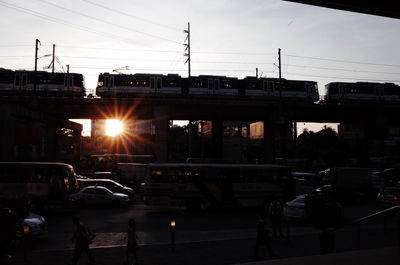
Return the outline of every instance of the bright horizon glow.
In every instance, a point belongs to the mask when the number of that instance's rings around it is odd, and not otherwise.
[[[82,136],[90,136],[91,134],[91,120],[89,119],[70,119],[70,121],[81,124],[83,125],[82,134]]]
[[[107,119],[106,122],[106,135],[109,136],[113,136],[113,137],[117,135],[122,133],[124,129],[123,123],[120,120],[116,119]]]

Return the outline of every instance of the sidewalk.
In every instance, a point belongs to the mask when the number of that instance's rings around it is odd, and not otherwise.
[[[265,245],[259,248],[259,260],[256,264],[302,264],[340,264],[344,265],[351,264],[395,264],[388,262],[397,257],[394,246],[393,234],[382,235],[381,231],[375,235],[367,234],[377,240],[372,240],[365,235],[363,237],[364,241],[361,247],[369,250],[361,252],[356,251],[346,252],[355,249],[355,238],[346,231],[336,233],[336,253],[330,255],[338,255],[335,263],[326,263],[330,260],[329,255],[319,255],[319,233],[294,235],[289,240],[282,238],[272,238],[272,245],[278,259],[270,260]],[[250,263],[254,262],[254,254],[255,238],[238,238],[224,240],[191,242],[177,242],[173,253],[170,244],[141,245],[138,252],[140,265],[174,265],[178,264],[187,265],[214,265]],[[28,262],[23,262],[21,253],[15,258],[12,264],[38,264],[46,265],[69,264],[73,253],[72,248],[62,250],[33,250],[28,255]],[[98,246],[93,246],[92,251],[98,265],[122,265],[125,257],[125,248],[121,246],[104,247]],[[375,262],[367,257],[375,252],[388,258],[380,263],[366,263],[367,261]],[[79,264],[87,264],[87,257],[83,255]],[[365,253],[366,260],[360,260],[363,255],[358,253]],[[382,252],[378,249],[387,249]],[[288,258],[293,258],[284,262]],[[319,262],[311,263],[315,260]],[[347,260],[352,262],[347,264]]]

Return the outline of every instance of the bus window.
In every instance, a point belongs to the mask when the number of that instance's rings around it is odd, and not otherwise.
[[[42,167],[39,167],[35,168],[34,176],[31,182],[44,183],[48,182],[49,181],[48,176],[47,168]]]

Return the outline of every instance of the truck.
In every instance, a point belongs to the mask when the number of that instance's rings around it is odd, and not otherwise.
[[[330,183],[334,189],[336,194],[339,199],[358,199],[361,197],[365,197],[372,196],[376,195],[376,189],[374,184],[372,180],[371,170],[369,168],[349,167],[334,167],[330,169],[328,174]]]

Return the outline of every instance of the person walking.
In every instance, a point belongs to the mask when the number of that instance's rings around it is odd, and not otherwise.
[[[73,219],[73,223],[76,227],[76,229],[72,237],[72,241],[75,241],[75,245],[74,254],[72,260],[72,265],[76,265],[83,251],[84,252],[86,253],[89,259],[89,263],[90,265],[94,265],[96,263],[95,262],[90,250],[89,245],[91,242],[91,240],[89,232],[86,226],[80,221],[79,217],[75,216]]]
[[[258,251],[260,246],[265,245],[267,248],[268,254],[270,258],[271,259],[275,258],[276,254],[274,253],[272,248],[268,229],[265,229],[265,221],[262,217],[258,220],[257,225],[257,233],[255,249],[254,257],[255,261],[259,259]]]
[[[274,238],[275,236],[276,238],[279,231],[279,236],[282,237],[284,236],[282,232],[281,221],[283,215],[283,211],[280,202],[276,199],[275,199],[270,203],[268,211],[268,215],[272,225]]]
[[[134,219],[132,217],[128,222],[127,240],[126,259],[125,264],[128,265],[129,263],[129,259],[131,254],[133,254],[135,262],[136,265],[139,265],[137,253],[138,245],[138,240],[136,232],[136,223]]]

